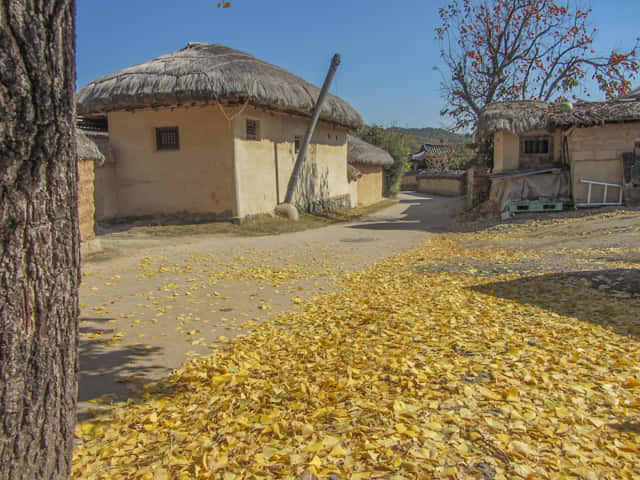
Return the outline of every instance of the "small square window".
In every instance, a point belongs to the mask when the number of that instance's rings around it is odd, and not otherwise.
[[[246,122],[246,138],[249,140],[259,140],[259,123],[257,120],[247,119]]]
[[[156,128],[156,146],[157,150],[179,150],[179,140],[178,127],[163,127],[161,128]]]
[[[301,137],[299,136],[294,136],[294,153],[298,153],[300,149],[301,143]]]
[[[529,154],[549,154],[549,143],[550,143],[548,138],[531,138],[529,139],[524,139],[522,143],[522,153]]]

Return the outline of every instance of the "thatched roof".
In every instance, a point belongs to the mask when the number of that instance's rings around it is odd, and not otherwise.
[[[547,118],[551,105],[544,102],[534,101],[511,101],[509,102],[497,102],[487,105],[483,110],[480,115],[478,123],[479,133],[481,136],[490,134],[500,130],[504,130],[519,134],[536,129],[546,128],[547,124]]]
[[[85,160],[92,160],[100,162],[103,162],[105,158],[104,156],[94,142],[85,135],[81,130],[76,128],[76,137],[77,153],[78,159]]]
[[[575,104],[570,112],[563,112],[559,103],[549,103],[538,101],[518,101],[498,102],[490,104],[481,112],[478,124],[480,136],[486,136],[500,130],[505,130],[513,133],[520,134],[535,130],[553,130],[559,128],[567,128],[572,126],[585,127],[632,121],[640,121],[640,89],[636,89],[628,96],[605,102],[580,102]]]
[[[637,88],[631,91],[626,95],[620,98],[622,100],[636,100],[640,101],[640,87]]]
[[[288,71],[268,63],[246,53],[220,45],[195,42],[190,42],[185,48],[138,65],[123,69],[92,82],[77,93],[78,113],[86,115],[103,113],[107,111],[192,104],[213,101],[232,103],[243,103],[247,101],[251,104],[276,110],[310,116],[320,89]],[[355,129],[362,125],[362,118],[349,104],[330,93],[324,103],[320,119]]]
[[[348,155],[347,160],[349,164],[358,164],[382,166],[389,166],[393,164],[394,160],[392,156],[386,151],[352,135],[347,135]]]

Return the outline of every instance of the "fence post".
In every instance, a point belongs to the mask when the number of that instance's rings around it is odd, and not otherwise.
[[[466,199],[467,209],[471,209],[473,206],[473,199],[475,192],[475,167],[471,166],[467,172],[467,186]]]

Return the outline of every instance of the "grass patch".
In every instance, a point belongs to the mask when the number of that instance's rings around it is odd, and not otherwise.
[[[301,213],[299,221],[293,222],[278,216],[265,216],[239,224],[226,221],[185,224],[176,224],[176,218],[165,220],[174,224],[148,225],[121,225],[117,228],[121,231],[116,234],[119,238],[132,236],[176,237],[194,235],[213,235],[217,234],[241,236],[258,236],[275,235],[322,227],[333,224],[351,221],[363,216],[369,215],[392,205],[397,201],[386,199],[372,205],[349,209],[344,209],[318,214]]]

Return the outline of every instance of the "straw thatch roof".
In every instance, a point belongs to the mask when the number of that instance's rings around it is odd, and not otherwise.
[[[248,54],[225,46],[191,41],[185,48],[138,65],[129,67],[96,80],[80,90],[77,95],[78,113],[88,115],[102,113],[106,111],[193,104],[214,101],[225,103],[247,103],[281,111],[309,116],[321,89],[291,73]],[[362,125],[362,118],[349,104],[329,93],[323,106],[320,119],[356,129]]]
[[[394,160],[392,156],[386,151],[352,135],[347,135],[348,153],[347,160],[349,164],[359,164],[381,166],[389,166],[393,164]]]
[[[622,100],[635,100],[640,101],[640,87],[637,88],[631,91],[626,95],[620,98]]]
[[[568,128],[572,126],[586,127],[633,121],[640,121],[640,89],[635,89],[628,96],[605,102],[580,102],[575,104],[570,112],[563,112],[559,103],[549,103],[538,101],[518,101],[498,102],[490,104],[481,112],[478,124],[480,136],[487,136],[497,131],[504,130],[517,134],[521,134],[534,130],[553,130],[559,128]]]
[[[85,160],[90,160],[102,162],[106,159],[94,142],[85,135],[80,129],[76,129],[76,135],[77,155],[78,159]]]

